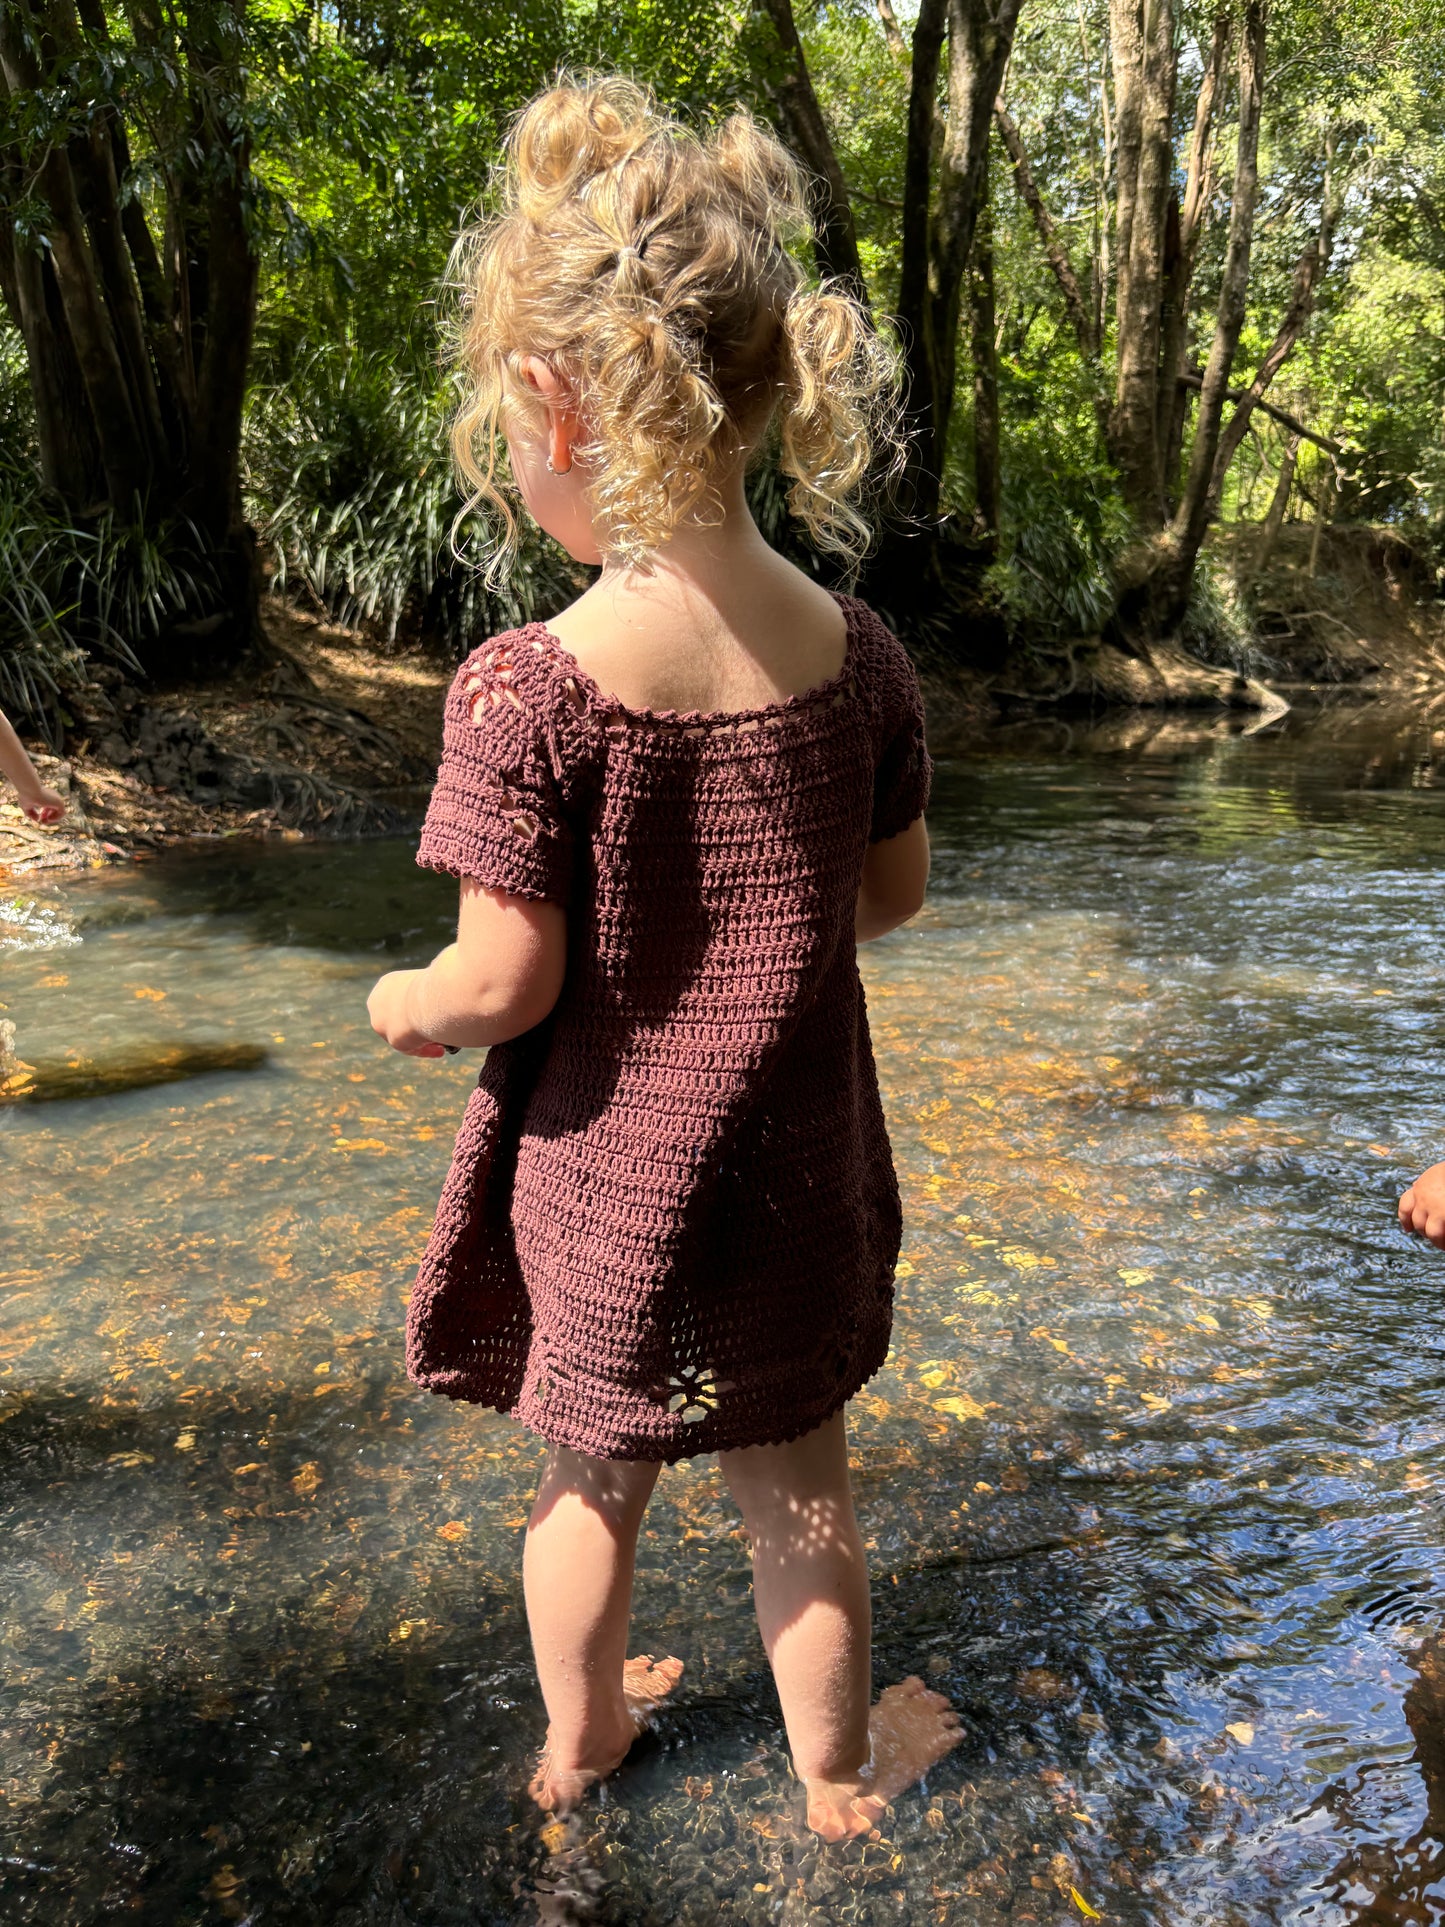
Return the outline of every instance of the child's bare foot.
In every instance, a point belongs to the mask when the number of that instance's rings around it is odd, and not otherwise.
[[[614,1735],[590,1736],[582,1758],[564,1759],[554,1749],[550,1733],[528,1791],[542,1810],[561,1816],[573,1811],[589,1788],[616,1770],[635,1741],[673,1691],[684,1670],[682,1661],[672,1656],[654,1664],[651,1654],[625,1661],[623,1671],[625,1722]]]
[[[807,1778],[807,1824],[827,1842],[875,1832],[889,1802],[924,1776],[930,1768],[957,1745],[962,1735],[961,1720],[945,1697],[926,1688],[917,1676],[885,1689],[869,1715],[871,1758],[868,1772],[840,1781]]]

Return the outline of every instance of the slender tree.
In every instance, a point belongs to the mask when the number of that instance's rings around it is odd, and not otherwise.
[[[973,421],[975,522],[985,550],[991,557],[997,554],[1001,531],[1002,505],[1001,442],[994,251],[988,163],[986,159],[980,190],[982,204],[976,230],[969,279],[970,343],[973,372]]]
[[[811,79],[790,0],[765,0],[766,10],[775,27],[783,59],[783,74],[776,91],[780,117],[790,142],[807,167],[811,178],[816,257],[820,274],[840,281],[867,305],[868,295],[859,255],[856,227],[846,181]]]
[[[957,347],[963,288],[981,208],[993,106],[1011,50],[1022,0],[926,0],[915,23],[905,173],[898,317],[904,336],[909,408],[913,419],[908,495],[911,512],[926,523],[938,515],[957,369]],[[947,110],[935,169],[932,165],[936,91],[945,30],[947,38]]]

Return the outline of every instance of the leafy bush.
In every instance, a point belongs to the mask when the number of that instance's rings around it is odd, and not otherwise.
[[[452,551],[452,529],[461,502],[452,475],[447,439],[449,398],[443,383],[340,344],[304,347],[284,375],[252,390],[244,444],[244,492],[278,591],[299,585],[339,623],[377,625],[393,642],[404,625],[463,654],[481,635],[550,613],[577,593],[577,570],[559,548],[527,525],[514,572],[498,591],[488,591],[474,562]],[[465,529],[468,547],[478,551],[488,539],[483,524]]]
[[[1268,665],[1257,641],[1247,601],[1236,587],[1232,576],[1203,556],[1196,566],[1189,602],[1180,628],[1180,640],[1188,652],[1209,665],[1233,669],[1244,675],[1262,675]]]
[[[81,680],[87,656],[107,660],[135,675],[142,672],[135,648],[181,621],[203,619],[219,604],[220,590],[197,530],[181,517],[153,526],[139,500],[125,523],[111,511],[82,522],[69,518],[42,486],[33,442],[28,393],[15,337],[0,333],[0,629],[0,704],[59,748],[63,691]]]
[[[1097,634],[1114,608],[1112,560],[1129,538],[1130,523],[1122,504],[1105,482],[1077,476],[1068,490],[1040,476],[1016,477],[1007,492],[1008,514],[1004,554],[986,578],[1012,629],[1025,638],[1066,638]]]

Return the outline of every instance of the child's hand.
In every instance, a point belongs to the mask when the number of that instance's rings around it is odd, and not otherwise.
[[[34,789],[24,789],[19,792],[20,805],[25,816],[36,823],[49,824],[57,822],[64,816],[67,807],[66,800],[58,793],[38,783]]]
[[[426,1037],[413,1026],[407,1011],[407,994],[412,981],[425,973],[414,970],[393,971],[379,979],[368,999],[367,1010],[373,1028],[396,1051],[422,1058],[441,1058],[446,1054],[444,1046]]]
[[[1445,1249],[1445,1161],[1428,1168],[1400,1198],[1398,1210],[1401,1224],[1406,1230],[1416,1232],[1441,1249]]]

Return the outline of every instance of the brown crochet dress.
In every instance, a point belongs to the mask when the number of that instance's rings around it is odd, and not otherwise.
[[[568,908],[568,972],[558,1006],[540,1027],[489,1051],[467,1111],[409,1308],[407,1362],[412,1378],[435,1392],[513,1412],[544,1439],[608,1458],[663,1460],[801,1436],[837,1411],[886,1359],[901,1216],[855,955],[854,910],[866,844],[902,832],[925,808],[930,778],[917,680],[903,648],[864,603],[840,597],[849,632],[844,668],[823,686],[775,705],[730,715],[635,711],[603,694],[540,623],[496,637],[464,663],[447,700],[444,756],[420,843],[419,863]]]

